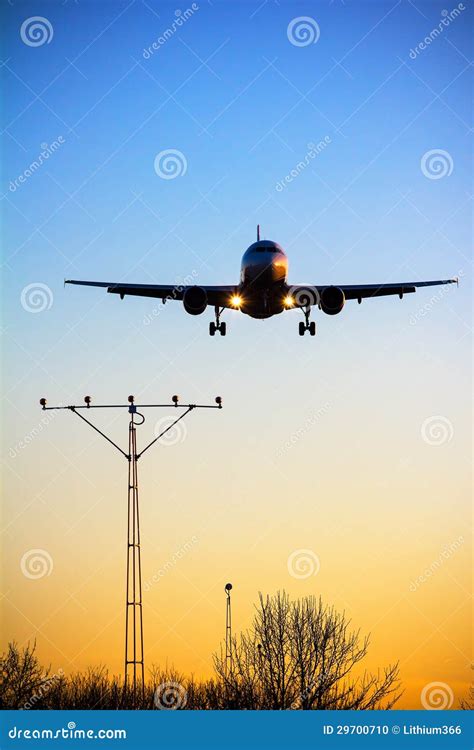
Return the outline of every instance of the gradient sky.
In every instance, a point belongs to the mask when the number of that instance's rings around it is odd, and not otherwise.
[[[192,413],[173,444],[153,448],[140,463],[144,582],[149,581],[188,542],[187,552],[145,595],[145,659],[203,677],[212,674],[211,656],[224,634],[225,581],[233,581],[235,630],[248,627],[257,595],[285,588],[295,597],[314,593],[347,612],[356,627],[373,634],[368,668],[399,660],[405,693],[399,707],[420,707],[421,688],[435,681],[447,683],[457,705],[470,681],[470,411],[471,119],[469,66],[472,55],[471,5],[413,60],[409,53],[439,24],[446,2],[204,2],[169,40],[148,58],[142,54],[174,22],[177,6],[163,2],[39,2],[3,7],[1,71],[5,94],[2,133],[3,382],[4,454],[2,641],[36,639],[41,659],[67,671],[105,662],[116,673],[122,669],[125,576],[126,462],[69,413],[57,413],[44,424],[37,400],[46,395],[51,403],[73,403],[90,392],[97,403],[123,402],[131,391],[142,402],[167,400],[176,391],[187,401],[208,401],[222,394],[224,411]],[[348,305],[338,317],[317,314],[317,338],[297,337],[298,310],[262,322],[228,311],[228,337],[208,337],[211,311],[200,317],[186,316],[181,304],[117,298],[100,290],[63,287],[63,278],[172,283],[191,277],[205,284],[237,283],[242,252],[254,240],[257,221],[265,237],[279,242],[288,252],[293,283],[366,283],[461,277],[461,286]],[[31,16],[45,16],[54,30],[51,41],[35,48],[21,41],[21,24]],[[321,30],[318,42],[299,47],[289,42],[287,25],[297,16],[313,17]],[[165,181],[153,169],[157,153],[177,148],[188,165],[184,175]],[[287,559],[294,551],[308,549],[320,559],[319,573],[300,580],[288,574]],[[35,581],[22,574],[21,559],[33,549],[45,550],[54,562],[49,574]],[[103,412],[93,417],[123,444],[127,437],[127,415]],[[433,180],[420,169],[424,154],[441,149],[450,174]],[[330,144],[282,191],[275,186],[326,136]],[[14,190],[12,185],[47,144],[64,141],[41,167]],[[47,310],[32,313],[30,284],[43,284]],[[137,438],[144,444],[166,413],[150,413]]]

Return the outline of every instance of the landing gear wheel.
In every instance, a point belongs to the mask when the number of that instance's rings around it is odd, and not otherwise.
[[[304,336],[306,328],[306,327],[305,323],[301,322],[299,324],[299,334],[300,336]]]
[[[224,309],[217,306],[215,306],[215,322],[211,322],[209,325],[209,332],[211,336],[214,336],[216,332],[220,332],[221,336],[226,336],[226,322],[220,322],[220,316]]]
[[[309,324],[309,332],[311,336],[315,336],[316,330],[316,325],[314,321],[311,321]]]

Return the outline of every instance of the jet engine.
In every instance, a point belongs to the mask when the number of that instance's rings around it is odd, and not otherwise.
[[[328,315],[334,315],[341,312],[345,303],[345,295],[341,288],[334,286],[329,286],[324,289],[321,294],[320,305],[321,309]]]
[[[197,286],[193,286],[186,289],[183,296],[183,305],[186,312],[192,315],[199,315],[203,313],[207,306],[207,294],[204,288]]]

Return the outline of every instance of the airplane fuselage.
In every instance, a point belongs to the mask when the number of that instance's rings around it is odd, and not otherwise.
[[[275,242],[268,240],[259,240],[251,245],[242,256],[240,281],[238,293],[242,300],[239,309],[244,313],[254,318],[267,318],[282,312],[285,308],[284,300],[287,293],[288,259],[282,248]]]

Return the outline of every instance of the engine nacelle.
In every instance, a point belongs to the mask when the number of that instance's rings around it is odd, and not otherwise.
[[[329,315],[334,315],[341,312],[345,303],[345,296],[343,291],[338,287],[334,286],[326,287],[321,294],[320,306],[323,311],[324,312]]]
[[[186,289],[183,296],[183,305],[187,313],[194,315],[200,315],[206,310],[207,304],[207,294],[204,288],[198,286],[194,286]]]

